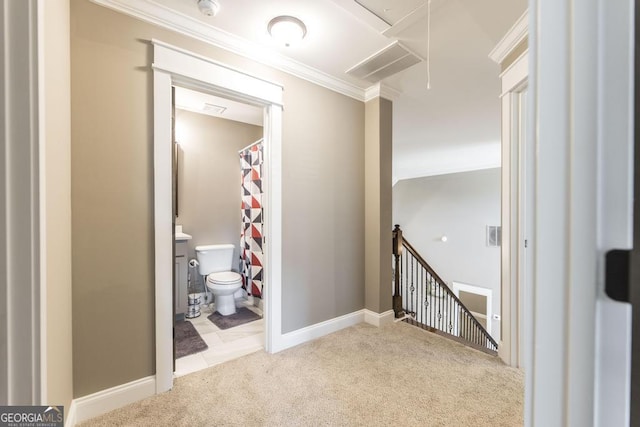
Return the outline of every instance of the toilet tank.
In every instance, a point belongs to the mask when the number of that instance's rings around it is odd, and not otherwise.
[[[214,272],[231,271],[233,262],[233,255],[235,246],[232,244],[222,244],[218,245],[204,245],[195,247],[196,257],[199,264],[198,269],[199,275],[207,275]]]

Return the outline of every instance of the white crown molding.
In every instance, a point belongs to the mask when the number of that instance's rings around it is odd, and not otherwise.
[[[525,11],[521,17],[516,22],[489,54],[489,58],[498,64],[502,63],[505,59],[528,35],[528,11]]]
[[[261,63],[331,90],[361,101],[365,101],[365,92],[363,88],[335,77],[268,49],[254,44],[244,39],[204,23],[196,19],[170,9],[152,0],[91,0],[92,2],[116,11],[196,39]]]
[[[381,82],[379,82],[371,86],[365,90],[364,95],[364,101],[367,102],[377,97],[385,98],[391,101],[395,101],[401,94],[401,92]]]

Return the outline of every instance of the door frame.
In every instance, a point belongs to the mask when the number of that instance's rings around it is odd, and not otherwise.
[[[522,108],[528,107],[522,104],[522,92],[528,88],[529,60],[529,53],[527,48],[512,64],[501,73],[502,139],[502,176],[501,193],[502,204],[501,208],[502,224],[501,265],[501,327],[499,352],[503,360],[511,366],[523,367],[522,347],[523,315],[526,292],[522,283],[522,263],[523,255],[522,225],[534,216],[533,205],[527,209],[522,205],[521,178],[526,172],[522,170],[521,154],[527,150],[527,146],[531,145],[522,134],[522,123],[525,119]]]
[[[0,110],[0,131],[4,137],[0,152],[0,201],[0,235],[3,241],[0,251],[0,344],[0,402],[6,405],[39,405],[46,401],[48,390],[47,324],[46,223],[47,215],[45,171],[46,162],[45,93],[45,75],[48,70],[44,62],[44,5],[34,1],[14,2],[7,0],[0,2],[0,19],[4,24],[0,40],[4,47],[0,59],[3,71],[0,75],[0,90],[4,103]]]
[[[264,111],[264,180],[266,196],[264,201],[266,242],[264,246],[265,278],[264,307],[266,351],[272,353],[282,349],[281,316],[282,226],[282,132],[283,86],[236,69],[202,56],[154,39],[152,43],[154,50],[153,75],[154,89],[154,217],[155,245],[155,325],[156,347],[156,392],[160,393],[171,389],[173,384],[173,251],[174,229],[172,186],[171,90],[174,85],[198,90],[263,107]]]

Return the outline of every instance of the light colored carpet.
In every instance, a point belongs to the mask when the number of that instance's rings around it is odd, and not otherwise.
[[[523,426],[523,411],[524,377],[521,371],[506,366],[498,359],[407,324],[396,323],[381,328],[360,324],[274,355],[260,352],[177,379],[173,390],[144,400],[88,421],[82,426],[385,426],[389,425],[422,426]]]

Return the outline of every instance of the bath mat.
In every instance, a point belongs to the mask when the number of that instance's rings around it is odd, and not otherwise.
[[[233,315],[223,316],[216,311],[207,318],[218,327],[223,330],[227,329],[247,323],[261,319],[263,317],[245,307],[239,307]]]
[[[175,323],[175,350],[176,358],[179,358],[207,350],[208,346],[200,336],[191,322],[187,321],[181,321]]]

